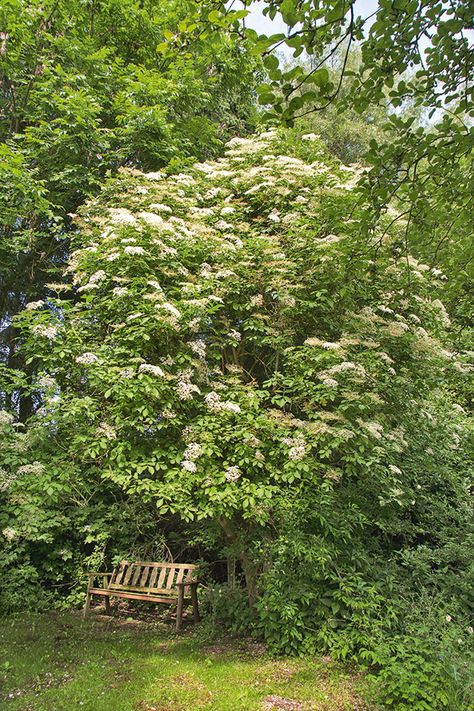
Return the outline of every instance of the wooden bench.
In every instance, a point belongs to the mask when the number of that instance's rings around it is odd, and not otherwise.
[[[124,560],[110,573],[93,572],[88,574],[89,578],[84,613],[84,619],[90,610],[91,601],[93,596],[101,596],[105,598],[106,614],[110,613],[110,597],[114,597],[158,603],[177,604],[176,629],[180,630],[184,605],[192,604],[194,621],[198,622],[200,618],[198,609],[197,588],[198,582],[194,577],[196,566],[191,564],[180,564],[160,562],[145,562],[141,561],[129,562]],[[102,586],[94,584],[98,579],[102,579]],[[189,591],[189,596],[184,595]]]

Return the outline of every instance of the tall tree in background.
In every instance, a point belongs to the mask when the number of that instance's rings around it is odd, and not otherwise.
[[[28,300],[56,293],[44,285],[55,281],[66,256],[71,213],[95,191],[107,172],[129,164],[152,170],[161,168],[177,157],[182,160],[212,155],[229,135],[247,130],[253,123],[254,62],[234,39],[215,34],[203,42],[195,21],[198,12],[196,3],[123,0],[46,0],[7,0],[0,10],[0,177],[3,185],[0,200],[0,355],[6,365],[23,367],[16,352],[12,317]],[[22,420],[30,413],[33,404],[27,396],[17,402]],[[157,52],[158,45],[174,46],[176,52]]]

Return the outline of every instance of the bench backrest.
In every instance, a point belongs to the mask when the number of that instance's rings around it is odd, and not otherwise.
[[[159,562],[151,562],[137,561],[131,562],[123,560],[114,570],[109,583],[109,589],[123,590],[141,593],[177,594],[177,583],[192,581],[196,566],[191,564],[182,564]]]

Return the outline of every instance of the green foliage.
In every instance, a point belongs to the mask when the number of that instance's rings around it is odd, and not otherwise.
[[[28,300],[52,293],[47,284],[56,282],[67,255],[71,216],[82,202],[96,192],[102,179],[122,165],[133,165],[155,171],[175,159],[205,158],[216,154],[235,131],[247,131],[254,123],[253,96],[255,61],[250,60],[242,44],[224,36],[203,34],[194,21],[201,13],[195,2],[161,2],[158,13],[155,2],[138,3],[134,0],[85,3],[79,0],[52,2],[7,0],[0,9],[0,95],[3,109],[0,118],[0,175],[4,188],[0,204],[0,299],[2,359],[12,367],[27,370],[13,345],[17,336],[10,319]],[[20,393],[20,415],[24,421],[34,409],[34,404]],[[157,44],[176,36],[165,56],[157,55]]]

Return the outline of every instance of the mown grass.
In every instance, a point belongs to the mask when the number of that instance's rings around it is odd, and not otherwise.
[[[168,624],[94,615],[84,623],[76,612],[24,616],[3,620],[0,636],[0,708],[13,711],[154,711],[179,711],[199,709],[214,709],[221,711],[287,709],[310,709],[332,711],[375,708],[368,700],[369,690],[363,677],[324,658],[286,659],[270,659],[262,646],[250,640],[218,639],[210,640],[203,627],[189,626],[178,636]]]

